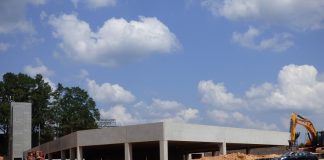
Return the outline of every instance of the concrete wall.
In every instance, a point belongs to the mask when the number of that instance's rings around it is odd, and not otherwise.
[[[12,134],[10,140],[11,138],[11,144],[12,148],[11,149],[12,155],[11,159],[18,158],[23,158],[23,151],[24,151],[31,148],[31,138],[32,116],[32,112],[31,103],[24,103],[12,102],[11,105],[11,114],[12,128],[11,132]]]
[[[134,125],[119,127],[117,127],[98,129],[79,131],[77,133],[78,145],[81,146],[97,145],[112,144],[116,144],[128,142],[137,142],[154,141],[162,139],[163,135],[163,123],[154,123],[150,124]]]
[[[125,146],[134,144],[135,148],[139,146],[138,142],[148,143],[150,142],[159,143],[160,151],[158,152],[163,152],[161,160],[167,159],[169,143],[172,143],[172,147],[177,147],[174,145],[189,145],[198,142],[206,143],[208,145],[212,144],[212,148],[223,150],[226,154],[226,145],[232,147],[237,144],[242,145],[250,145],[246,147],[259,146],[257,147],[268,146],[288,145],[289,133],[287,132],[281,132],[260,130],[222,127],[201,125],[181,124],[162,122],[160,123],[144,124],[98,129],[87,130],[79,131],[42,145],[32,149],[35,150],[41,150],[48,154],[70,149],[84,147],[86,151],[98,147],[109,148],[109,145],[120,145]],[[193,148],[189,146],[188,149]],[[185,140],[188,143],[184,143]],[[82,157],[82,155],[77,157]]]
[[[165,133],[164,138],[167,140],[181,141],[214,142],[238,143],[247,144],[256,144],[279,145],[288,145],[289,133],[287,132],[269,131],[263,130],[249,129],[237,128],[223,127],[200,125],[184,124],[168,123],[164,123],[164,131]]]

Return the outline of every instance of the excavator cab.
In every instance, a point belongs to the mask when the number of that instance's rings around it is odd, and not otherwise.
[[[290,126],[290,135],[289,146],[292,151],[297,145],[296,141],[300,133],[296,132],[296,125],[300,125],[304,127],[307,131],[308,139],[305,143],[305,144],[302,148],[298,148],[298,150],[305,150],[313,152],[317,152],[315,153],[320,154],[324,153],[324,131],[317,131],[312,122],[308,119],[295,113],[292,113],[291,117]]]
[[[318,147],[323,147],[324,145],[324,131],[319,131],[321,132],[317,132],[317,143]]]

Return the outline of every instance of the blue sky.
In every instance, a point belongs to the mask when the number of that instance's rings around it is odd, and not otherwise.
[[[180,0],[176,1],[166,0],[135,1],[121,0],[1,0],[0,5],[0,73],[13,72],[22,72],[33,76],[40,72],[53,87],[59,82],[66,86],[79,86],[87,91],[96,100],[102,118],[115,118],[121,125],[161,121],[169,121],[250,128],[255,128],[288,131],[290,112],[297,112],[313,120],[318,129],[324,128],[324,68],[324,22],[324,2],[320,0],[309,1],[305,0],[266,0],[262,1],[254,0]]]

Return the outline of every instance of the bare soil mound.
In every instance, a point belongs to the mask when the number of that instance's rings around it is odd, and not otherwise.
[[[255,155],[247,154],[249,155],[242,153],[233,153],[229,154],[220,156],[210,157],[204,157],[199,160],[253,160],[267,158],[273,158],[278,157],[280,156],[275,154],[265,155]]]

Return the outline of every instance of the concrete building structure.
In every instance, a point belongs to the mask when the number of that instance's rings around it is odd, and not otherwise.
[[[31,135],[32,119],[32,110],[31,103],[16,102],[12,102],[11,105],[11,116],[9,134],[9,158],[10,160],[14,160],[23,159],[23,152],[31,148],[31,139],[32,133]]]
[[[190,153],[208,152],[226,154],[227,150],[246,149],[248,152],[250,148],[281,146],[288,145],[289,133],[285,132],[270,131],[251,129],[232,128],[201,125],[181,124],[166,122],[155,123],[98,129],[78,131],[28,150],[40,150],[47,154],[48,159],[56,158],[57,159],[72,159],[83,160],[81,159],[92,160],[100,159],[119,160],[181,160],[188,159]]]

